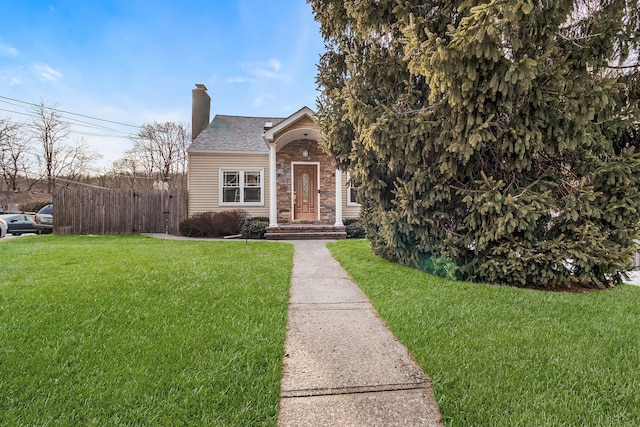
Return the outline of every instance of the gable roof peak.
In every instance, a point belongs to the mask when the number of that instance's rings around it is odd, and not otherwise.
[[[289,126],[304,117],[310,118],[315,121],[315,112],[308,107],[304,106],[294,113],[273,126],[265,129],[264,137],[265,141],[273,141],[275,134],[283,129],[287,128]]]

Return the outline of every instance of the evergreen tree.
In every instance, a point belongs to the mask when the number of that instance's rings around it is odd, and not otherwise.
[[[638,151],[638,77],[639,7],[636,1],[538,1],[508,0],[447,2],[398,0],[356,1],[310,0],[328,49],[320,60],[318,80],[322,93],[318,103],[318,121],[324,136],[323,145],[339,166],[350,171],[359,191],[367,233],[375,253],[419,268],[432,269],[446,259],[454,260],[461,279],[526,286],[565,287],[574,284],[597,286],[619,282],[629,262],[640,222],[640,155]]]

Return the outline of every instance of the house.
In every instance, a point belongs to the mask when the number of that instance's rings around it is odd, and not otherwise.
[[[346,172],[336,169],[332,159],[317,145],[321,137],[311,109],[304,107],[287,117],[250,117],[217,115],[210,121],[210,98],[204,85],[198,83],[192,93],[193,106],[192,117],[192,143],[188,149],[188,211],[190,216],[198,213],[240,209],[247,211],[251,217],[269,217],[268,239],[313,238],[338,238],[346,236],[343,218],[358,217],[360,211]]]

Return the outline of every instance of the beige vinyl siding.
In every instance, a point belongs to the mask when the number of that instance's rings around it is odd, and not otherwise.
[[[199,213],[211,211],[215,212],[226,210],[242,209],[248,212],[250,216],[269,216],[269,158],[268,153],[241,153],[189,153],[189,193],[188,210],[189,216]],[[247,206],[243,205],[231,206],[219,206],[220,196],[220,168],[231,169],[248,169],[263,170],[263,200],[264,204],[260,206]]]
[[[343,218],[356,218],[360,216],[360,212],[361,206],[350,206],[348,203],[348,187],[349,185],[346,172],[342,172],[342,181],[343,185],[342,192]]]

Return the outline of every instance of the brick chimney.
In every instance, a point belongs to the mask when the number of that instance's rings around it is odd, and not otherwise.
[[[199,134],[208,126],[210,117],[210,103],[211,99],[207,92],[207,87],[203,84],[195,84],[196,88],[192,90],[192,141],[196,139]]]

